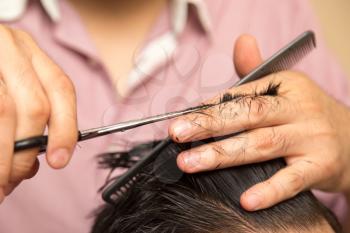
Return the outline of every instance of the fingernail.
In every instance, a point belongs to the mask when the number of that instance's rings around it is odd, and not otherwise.
[[[249,209],[254,211],[259,209],[260,203],[261,205],[262,200],[261,196],[255,193],[251,193],[253,194],[249,194],[246,198],[246,201],[248,204]]]
[[[189,137],[190,137],[191,129],[192,131],[193,126],[190,122],[183,120],[178,120],[174,122],[172,127],[173,129],[174,135],[176,138],[177,139],[184,140]]]
[[[64,167],[67,163],[69,159],[70,155],[69,151],[67,149],[61,148],[56,150],[55,150],[50,157],[51,158],[51,162],[52,166],[56,168],[60,168]]]
[[[201,154],[197,152],[186,152],[181,156],[183,156],[183,160],[187,168],[191,168],[191,169],[195,167],[199,166],[201,158]]]

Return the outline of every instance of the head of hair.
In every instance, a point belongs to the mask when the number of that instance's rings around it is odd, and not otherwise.
[[[98,210],[93,228],[91,233],[143,233],[147,232],[158,233],[216,233],[280,232],[289,232],[293,230],[297,232],[310,232],[319,225],[326,223],[336,232],[341,232],[341,228],[334,215],[316,199],[310,191],[303,192],[291,199],[278,204],[270,208],[253,212],[246,211],[240,205],[240,195],[250,187],[269,178],[285,166],[284,160],[280,159],[259,163],[194,174],[180,174],[176,166],[176,157],[179,152],[191,148],[193,144],[180,144],[172,142],[160,152],[158,158],[163,158],[162,166],[155,166],[159,161],[152,162],[143,169],[132,186],[124,191],[123,195],[118,198],[113,205],[107,203]],[[105,168],[114,169],[118,167],[129,167],[138,160],[134,157],[141,157],[149,152],[158,143],[154,142],[140,145],[127,152],[105,154],[100,156],[100,164]],[[176,177],[173,181],[170,177]]]

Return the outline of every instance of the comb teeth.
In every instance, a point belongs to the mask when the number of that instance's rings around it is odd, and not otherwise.
[[[264,76],[277,72],[290,69],[301,60],[308,54],[316,47],[316,42],[314,33],[311,31],[307,31],[299,36],[294,40],[271,57],[242,79],[233,86],[238,86],[243,84],[249,82],[256,80]]]
[[[110,203],[114,203],[119,200],[131,189],[138,179],[138,175],[139,177],[138,173],[136,176],[132,177],[132,178],[127,180],[127,182],[117,188],[110,194],[109,194],[108,198],[108,202]]]
[[[294,66],[295,65],[307,55],[310,51],[316,47],[316,45],[314,35],[312,32],[308,32],[304,34],[304,35],[300,40],[296,42],[295,46],[291,47],[286,47],[286,51],[283,51],[284,55],[279,59],[276,59],[275,63],[274,65],[270,65],[269,67],[272,72],[277,72],[288,69]]]

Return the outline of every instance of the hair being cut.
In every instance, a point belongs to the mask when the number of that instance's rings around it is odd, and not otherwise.
[[[240,205],[240,197],[243,192],[253,185],[269,178],[286,165],[282,159],[260,163],[195,174],[184,174],[176,181],[171,181],[171,176],[179,178],[179,170],[174,170],[174,166],[168,164],[176,164],[176,157],[178,153],[195,145],[189,143],[181,144],[172,142],[160,152],[159,157],[167,160],[162,170],[158,171],[155,165],[157,161],[150,164],[139,174],[133,186],[124,192],[123,196],[116,200],[114,205],[106,204],[99,210],[91,233],[143,233],[147,232],[158,233],[224,233],[277,232],[289,232],[293,229],[297,232],[311,232],[314,227],[328,223],[336,233],[341,232],[341,228],[333,214],[317,200],[310,191],[303,192],[292,198],[268,209],[252,212],[245,211]],[[128,152],[101,155],[100,164],[105,168],[114,169],[118,167],[127,167],[132,165],[136,156],[142,156],[153,148],[156,143],[141,144]]]

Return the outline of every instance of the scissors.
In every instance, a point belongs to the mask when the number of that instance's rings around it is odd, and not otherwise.
[[[243,84],[257,80],[269,74],[289,69],[310,52],[314,48],[316,47],[315,36],[312,31],[306,31],[291,42],[268,59],[242,79],[235,83],[233,87],[239,86]],[[200,106],[153,116],[140,119],[132,120],[106,126],[84,130],[78,132],[78,141],[83,141],[94,138],[114,133],[128,130],[149,124],[170,119],[203,110],[211,107],[214,105],[200,105]],[[34,148],[39,148],[39,153],[46,152],[48,141],[48,135],[40,135],[16,141],[14,147],[14,151],[17,152]]]

